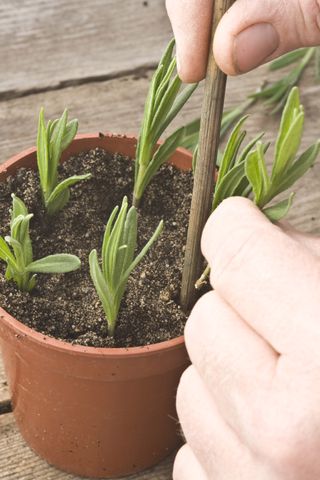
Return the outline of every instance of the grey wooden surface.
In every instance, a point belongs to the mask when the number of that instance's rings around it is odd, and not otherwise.
[[[137,133],[152,69],[171,34],[170,26],[166,16],[164,0],[67,0],[0,0],[0,162],[4,161],[17,152],[35,144],[37,116],[39,109],[43,104],[49,118],[58,115],[66,105],[72,115],[79,118],[81,132],[110,131],[114,132]],[[36,456],[24,443],[15,426],[12,414],[0,415],[0,480],[72,480],[78,478],[58,471]],[[294,206],[289,216],[291,223],[304,231],[320,233],[320,162],[299,184]],[[309,72],[302,81],[302,99],[307,113],[304,146],[313,141],[319,136],[320,87],[315,84]],[[259,86],[268,73],[265,66],[258,70],[240,78],[231,78],[228,82],[226,106],[234,105],[245,99],[246,95]],[[272,139],[280,118],[269,116],[260,104],[252,108],[252,114],[247,122],[248,133],[251,137],[260,130],[265,130],[267,139]],[[171,480],[172,458],[150,471],[130,478],[137,480]],[[176,125],[199,116],[202,90],[201,86],[177,121]],[[0,402],[10,398],[0,358]]]

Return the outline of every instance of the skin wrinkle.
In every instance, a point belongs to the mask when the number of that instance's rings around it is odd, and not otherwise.
[[[219,271],[215,268],[213,263],[210,275],[210,282],[213,287],[219,290],[219,282],[226,270],[230,268],[237,259],[256,245],[260,240],[260,236],[263,236],[263,232],[265,231],[269,232],[269,227],[259,226],[259,230],[251,230],[245,240],[239,246],[234,252],[231,257],[227,257],[228,261],[221,266],[219,266]],[[215,256],[222,258],[226,257],[225,253],[221,254],[226,248],[225,244],[223,244],[220,249],[216,250]]]
[[[208,386],[200,379],[202,378],[195,366],[192,365],[184,372],[181,378],[178,393],[179,397],[177,403],[179,417],[183,419],[184,415],[187,419],[191,413],[189,410],[188,404],[183,400],[189,398],[184,394],[184,390],[188,391],[191,382],[193,385],[192,377],[197,374],[201,382],[201,386],[208,394]],[[214,406],[212,411],[215,410],[219,417],[219,421],[223,424],[223,428],[225,431],[225,435],[232,438],[232,442],[237,445],[241,451],[251,458],[253,454],[248,445],[243,443],[238,433],[228,418],[226,418],[218,404],[212,395],[206,399]],[[195,421],[194,423],[198,428],[190,428],[189,424],[185,427],[188,431],[186,434],[187,441],[189,441],[196,457],[200,459],[197,453],[197,449],[193,446],[199,444],[198,437],[199,435],[199,421]],[[210,463],[218,462],[219,457],[215,447],[216,441],[214,437],[210,439],[210,433],[206,439],[206,450],[210,452]],[[210,472],[214,469],[214,466],[209,468]],[[206,470],[210,466],[206,462]],[[192,403],[191,410],[193,409],[195,403]],[[192,413],[193,420],[197,420],[194,416]],[[205,424],[205,428],[208,429],[208,424]],[[203,436],[203,426],[201,430]],[[199,391],[196,387],[195,391]]]
[[[296,28],[299,38],[299,44],[307,46],[312,45],[316,41],[320,44],[320,0],[297,0],[297,7],[299,11],[297,17],[300,25]],[[306,6],[306,1],[308,3]]]

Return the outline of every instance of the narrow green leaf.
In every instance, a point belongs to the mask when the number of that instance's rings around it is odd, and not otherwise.
[[[173,37],[168,44],[159,62],[159,66],[162,66],[162,70],[163,76],[165,73],[168,69],[173,55],[173,51],[175,44],[175,40]]]
[[[133,261],[129,267],[124,273],[122,277],[122,281],[126,281],[131,273],[141,261],[143,257],[147,254],[151,247],[158,238],[163,230],[163,226],[164,224],[162,220],[161,220],[152,236]]]
[[[222,158],[220,166],[219,173],[218,181],[219,183],[219,177],[223,178],[228,171],[233,167],[237,154],[246,133],[241,131],[242,126],[247,118],[246,116],[241,118],[236,125],[232,131],[229,138],[225,149]]]
[[[8,245],[3,238],[3,237],[0,236],[0,257],[3,261],[7,262],[9,258],[13,264],[14,262],[15,264],[15,259]]]
[[[150,182],[159,169],[170,157],[174,152],[181,144],[181,140],[184,134],[184,127],[181,127],[168,137],[159,147],[153,156],[148,165],[140,184],[136,186],[140,188],[136,190],[136,196],[140,199],[143,193]]]
[[[41,107],[39,115],[38,127],[37,146],[37,163],[40,179],[41,187],[44,197],[46,197],[49,188],[48,181],[49,159],[49,150],[47,132],[45,124],[44,115],[44,109]]]
[[[304,118],[304,114],[302,110],[295,118],[291,125],[288,129],[287,133],[280,146],[276,147],[275,157],[275,161],[273,165],[271,179],[274,180],[280,175],[287,171],[288,168],[290,167],[294,160],[301,142],[302,132],[303,134]]]
[[[264,135],[264,132],[263,132],[259,134],[252,140],[247,144],[237,158],[235,163],[241,163],[245,161],[247,156],[249,153],[254,148]]]
[[[260,207],[264,206],[267,201],[269,201],[268,197],[271,185],[266,166],[264,155],[264,151],[265,147],[261,142],[258,141],[256,150],[248,154],[245,164],[245,169],[246,175],[249,181],[252,188],[254,195],[254,201],[256,205]]]
[[[47,201],[47,207],[50,208],[50,204],[56,201],[59,196],[66,190],[73,185],[81,181],[91,178],[91,173],[80,175],[75,175],[68,178],[59,183],[54,189],[49,197]]]
[[[293,199],[295,194],[293,192],[287,199],[280,202],[272,206],[263,209],[263,213],[268,217],[270,221],[275,222],[279,221],[280,220],[287,215],[292,205]]]
[[[92,250],[89,256],[90,275],[98,295],[103,307],[106,317],[109,329],[109,333],[113,333],[116,320],[118,312],[117,309],[117,305],[115,304],[115,300],[109,289],[107,282],[105,280],[99,265],[96,250]]]
[[[120,277],[120,273],[117,269],[117,263],[119,256],[124,256],[124,252],[119,252],[119,248],[121,247],[121,243],[123,232],[124,224],[126,219],[128,206],[128,201],[126,195],[123,199],[121,207],[118,215],[114,223],[113,228],[110,235],[110,242],[107,254],[109,258],[108,263],[108,272],[110,272],[110,288],[118,283]]]
[[[15,194],[13,194],[11,195],[12,199],[12,218],[15,218],[19,216],[19,215],[26,216],[28,215],[28,211],[23,201],[18,198]]]
[[[53,254],[35,261],[31,263],[26,267],[26,271],[34,273],[65,273],[73,271],[78,269],[81,264],[80,260],[77,256],[69,254]]]
[[[62,139],[61,146],[61,152],[62,152],[70,145],[74,138],[77,132],[78,128],[78,119],[74,119],[72,120],[66,124],[66,128]]]
[[[279,58],[273,61],[269,64],[269,68],[272,72],[276,70],[281,69],[293,63],[302,58],[305,54],[307,50],[307,48],[301,48],[290,52],[283,55]]]
[[[236,165],[227,172],[220,180],[219,184],[217,183],[214,195],[212,210],[215,210],[218,205],[225,199],[234,195],[235,190],[236,190],[243,179],[245,175],[245,171],[244,162]]]
[[[56,182],[57,170],[61,155],[62,151],[62,142],[66,131],[66,127],[68,118],[68,112],[66,108],[61,117],[57,123],[55,128],[52,133],[49,143],[50,162],[49,169],[49,177],[51,185],[51,189],[53,189]]]
[[[295,86],[291,91],[289,95],[281,117],[281,121],[275,149],[275,156],[277,157],[287,135],[291,125],[298,112],[300,111],[300,100],[299,89]]]
[[[192,168],[193,174],[195,173],[196,165],[197,165],[198,151],[198,145],[196,145],[196,146],[193,153],[192,162]]]
[[[131,207],[128,212],[125,223],[123,233],[122,243],[127,246],[125,253],[122,264],[119,268],[121,275],[128,269],[133,260],[136,247],[137,243],[137,212],[135,208]]]
[[[117,205],[113,210],[108,220],[105,230],[102,247],[102,268],[103,274],[107,281],[110,281],[111,277],[111,273],[109,269],[109,260],[108,253],[109,251],[110,237],[114,222],[116,216],[118,212],[119,208]]]
[[[162,99],[169,87],[171,78],[176,67],[176,60],[177,59],[173,58],[170,63],[167,69],[163,68],[163,77],[159,85],[156,90],[155,100],[154,105],[155,112],[158,108],[160,104]]]
[[[53,199],[46,203],[47,214],[50,216],[54,215],[58,212],[61,211],[64,207],[69,201],[70,196],[70,192],[69,189],[65,189],[67,190],[62,191],[59,196],[57,196]]]
[[[315,54],[315,78],[317,82],[320,82],[320,48],[318,47],[316,47]]]
[[[189,99],[198,86],[197,82],[196,84],[191,84],[186,86],[176,97],[174,101],[170,110],[163,121],[162,121],[161,125],[158,125],[158,129],[155,131],[153,139],[154,143],[158,140],[166,129],[171,123]],[[200,126],[200,119],[198,119],[199,123]]]
[[[113,336],[116,322],[119,310],[120,303],[109,290],[109,286],[104,277],[101,270],[99,265],[97,252],[96,250],[92,250],[89,256],[90,275],[102,305],[106,318],[108,325],[108,331],[109,335]]]
[[[262,178],[259,166],[259,154],[257,150],[249,153],[246,159],[245,164],[245,172],[248,179],[252,188],[254,196],[254,202],[258,205],[259,201],[263,194],[263,178]]]
[[[170,84],[167,90],[163,96],[157,109],[153,117],[150,128],[150,134],[152,143],[156,143],[159,139],[158,132],[163,131],[163,125],[165,124],[165,120],[177,95],[182,83],[178,75],[177,74]]]
[[[320,141],[311,146],[304,152],[299,157],[286,172],[284,176],[283,176],[274,183],[273,188],[273,197],[283,192],[292,187],[294,183],[302,177],[312,166],[316,160],[320,152]]]

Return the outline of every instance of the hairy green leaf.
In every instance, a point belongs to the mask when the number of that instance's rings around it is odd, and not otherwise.
[[[75,183],[74,179],[78,177],[77,181],[88,178],[88,175],[75,176],[62,182],[58,186],[58,167],[62,152],[70,145],[76,134],[78,127],[78,121],[74,120],[68,121],[68,111],[64,110],[63,114],[59,119],[49,120],[47,126],[45,125],[44,112],[43,108],[40,109],[39,119],[37,145],[37,162],[40,180],[42,195],[47,212],[50,216],[54,214],[65,206],[69,199],[69,192],[65,191],[69,181],[69,186]]]
[[[34,261],[33,258],[32,245],[29,230],[30,219],[34,216],[28,213],[26,206],[17,196],[12,195],[12,205],[10,227],[10,234],[4,238],[0,237],[0,259],[7,264],[6,272],[5,276],[8,281],[13,280],[20,290],[30,291],[36,286],[36,276],[30,273],[65,273],[79,268],[80,264],[80,260],[76,256],[68,254],[59,254],[53,255]]]
[[[102,248],[102,269],[100,268],[96,250],[91,251],[89,258],[90,270],[91,277],[96,289],[104,310],[107,319],[109,335],[113,335],[116,324],[121,301],[127,286],[128,277],[132,271],[138,264],[151,247],[161,233],[163,226],[162,221],[150,239],[138,255],[134,259],[134,254],[137,243],[137,212],[134,206],[128,210],[128,199],[124,197],[121,208],[115,207],[108,220],[105,231]]]
[[[270,221],[275,222],[279,221],[280,220],[287,215],[291,207],[293,200],[295,194],[293,192],[287,199],[269,207],[263,209],[263,213],[268,217]]]
[[[164,155],[166,147],[157,149],[157,143],[161,135],[180,111],[195,89],[197,85],[192,85],[188,86],[179,94],[182,83],[178,75],[174,74],[176,64],[176,60],[173,56],[174,41],[171,41],[160,61],[157,69],[153,76],[145,104],[144,115],[136,150],[135,171],[135,177],[133,201],[134,207],[138,205],[146,187],[150,182],[157,171],[156,165],[159,168],[166,159],[161,155]],[[172,144],[172,136],[168,142]],[[182,135],[178,137],[182,140]],[[177,144],[176,148],[181,145]],[[195,140],[196,132],[193,140]],[[177,134],[174,138],[178,138]]]
[[[80,267],[81,263],[78,257],[74,255],[68,254],[54,254],[40,259],[32,262],[26,267],[26,272],[39,273],[65,273],[73,271]]]

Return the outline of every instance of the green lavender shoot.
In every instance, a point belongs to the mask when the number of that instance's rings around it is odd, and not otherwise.
[[[34,261],[33,258],[32,245],[29,232],[29,223],[34,214],[29,214],[25,205],[18,197],[12,194],[12,204],[10,228],[10,235],[4,238],[0,236],[0,259],[7,264],[6,272],[5,276],[8,281],[13,280],[21,291],[30,291],[36,286],[36,273],[64,273],[76,270],[80,267],[80,261],[78,257],[68,254],[60,254],[50,255]]]
[[[261,143],[262,133],[258,136],[246,147],[239,153],[240,148],[245,136],[242,126],[246,117],[240,120],[231,134],[222,158],[215,190],[213,202],[213,211],[225,199],[232,196],[250,197],[266,216],[273,222],[278,221],[287,214],[292,204],[294,193],[290,193],[285,199],[280,202],[269,204],[280,194],[288,190],[312,167],[320,152],[320,141],[318,141],[305,150],[301,155],[297,155],[300,146],[303,130],[305,117],[303,107],[300,103],[299,89],[294,86],[289,95],[283,112],[275,147],[271,170],[269,174],[265,156],[270,144]],[[209,272],[208,266],[196,284],[197,289],[205,282]]]
[[[279,131],[274,150],[274,159],[272,165],[271,173],[269,174],[267,169],[265,157],[265,146],[260,142],[257,143],[256,149],[248,154],[245,162],[246,176],[250,183],[253,193],[253,201],[268,217],[271,221],[277,221],[286,215],[292,203],[293,192],[284,200],[270,207],[268,205],[275,197],[291,188],[295,182],[305,174],[314,163],[320,151],[320,141],[318,141],[297,157],[298,150],[300,146],[303,132],[305,115],[303,107],[300,103],[299,89],[295,86],[290,93],[282,115]]]
[[[186,136],[191,135],[195,128],[195,124],[180,128],[170,135],[161,146],[157,148],[157,143],[163,133],[185,104],[197,86],[197,84],[188,85],[180,92],[182,83],[177,74],[175,74],[176,60],[173,56],[174,43],[173,39],[169,44],[160,61],[157,69],[153,76],[145,105],[144,115],[136,152],[135,171],[135,179],[133,200],[133,204],[137,207],[146,188],[163,163],[165,162],[182,143]]]
[[[89,256],[90,274],[104,310],[108,326],[108,332],[110,336],[114,336],[121,301],[127,286],[128,279],[131,273],[136,267],[157,239],[162,231],[163,227],[163,222],[161,221],[152,236],[136,257],[134,256],[137,244],[137,212],[135,207],[131,207],[128,211],[128,202],[127,197],[124,197],[121,208],[115,207],[109,218],[106,226],[103,240],[101,257],[102,257],[101,268],[99,263],[97,251],[93,249]]]
[[[271,113],[275,113],[283,109],[291,90],[295,86],[297,86],[304,72],[314,58],[315,60],[315,75],[316,81],[320,81],[320,66],[319,57],[320,51],[319,47],[310,47],[306,48],[302,48],[288,53],[270,63],[270,70],[273,71],[281,69],[291,64],[295,64],[290,72],[283,77],[281,79],[270,84],[268,83],[257,92],[250,96],[255,99],[260,99],[264,101],[267,106],[271,107]]]
[[[92,174],[76,175],[72,176],[62,182],[58,183],[58,167],[62,153],[70,144],[75,137],[78,127],[78,121],[74,119],[68,122],[68,112],[66,109],[60,118],[55,120],[49,120],[46,126],[45,121],[43,108],[41,108],[39,116],[38,134],[37,141],[37,162],[43,199],[48,215],[53,215],[63,208],[69,200],[70,194],[69,186],[70,187],[80,181],[90,178]]]

